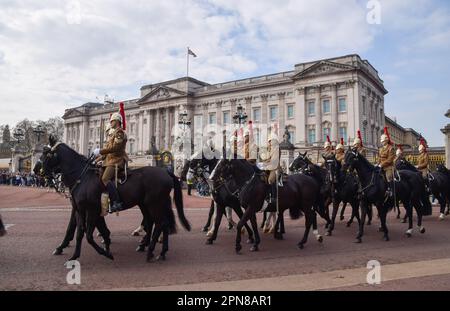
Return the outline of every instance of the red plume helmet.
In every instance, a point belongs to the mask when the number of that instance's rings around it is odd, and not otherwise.
[[[124,105],[122,101],[119,105],[119,112],[122,118],[122,129],[125,130],[126,130],[126,122],[125,118]]]
[[[363,142],[361,134],[361,132],[359,129],[357,132],[357,135],[361,143],[361,147],[363,147]]]
[[[427,149],[427,145],[425,140],[422,136],[420,139],[420,145],[423,145],[425,152]]]
[[[388,127],[384,127],[384,132],[385,134],[388,138],[388,144],[391,144],[392,143],[388,129]]]
[[[331,144],[330,138],[327,134],[327,138],[326,136],[327,140],[327,142],[329,142]]]
[[[344,143],[344,138],[341,137],[341,138],[340,142],[342,146],[346,145]]]

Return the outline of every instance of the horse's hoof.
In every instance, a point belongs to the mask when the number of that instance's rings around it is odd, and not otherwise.
[[[213,240],[211,239],[207,239],[205,243],[207,245],[212,245],[213,244]]]
[[[299,249],[304,249],[304,244],[303,243],[299,243],[298,246]]]
[[[155,261],[165,261],[166,260],[166,256],[162,254],[158,255],[160,256],[157,256]]]
[[[106,257],[111,260],[115,260],[114,259],[113,255],[109,252],[105,254]]]
[[[441,221],[445,219],[445,216],[442,212],[439,217],[439,221],[440,219]]]
[[[250,250],[252,252],[254,252],[259,251],[259,247],[256,245],[255,245],[251,247]]]
[[[136,248],[136,252],[144,252],[145,250],[145,245],[140,245]]]
[[[254,243],[254,239],[253,238],[249,238],[246,242],[248,244],[253,244]]]
[[[346,225],[346,227],[350,227],[352,223],[348,222]]]
[[[445,215],[450,215],[450,211],[446,211]]]
[[[229,224],[227,228],[228,230],[232,230],[234,226],[231,224]]]
[[[209,237],[210,237],[214,234],[212,233],[214,232],[211,231],[207,232],[206,236]]]
[[[325,225],[325,229],[328,229],[329,228],[329,224],[328,223]]]
[[[423,227],[421,227],[419,232],[422,234],[424,234],[426,231],[427,230]]]
[[[362,238],[358,237],[357,237],[354,243],[360,244],[361,242],[362,244]]]
[[[268,234],[270,229],[268,228],[264,228],[263,233],[267,234],[267,232]]]
[[[390,241],[389,237],[388,236],[384,236],[383,239],[385,241]]]
[[[332,231],[328,231],[324,234],[327,236],[332,236]]]
[[[139,232],[135,231],[133,233],[132,231],[132,236],[138,236],[141,234]]]
[[[275,239],[278,240],[283,240],[283,235],[280,233],[276,233],[274,236]]]
[[[408,232],[405,233],[405,234],[407,238],[411,238],[412,234]]]
[[[53,255],[62,255],[63,251],[63,249],[57,248],[53,251]]]
[[[202,230],[202,232],[207,232],[209,229],[209,227],[203,227]]]
[[[240,245],[236,245],[235,248],[236,254],[239,254],[242,248],[242,246]]]
[[[408,221],[406,219],[402,219],[401,223],[406,223]]]
[[[317,240],[320,244],[321,243],[323,242],[323,238],[320,234],[317,238]]]

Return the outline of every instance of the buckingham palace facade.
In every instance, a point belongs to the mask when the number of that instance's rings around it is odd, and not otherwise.
[[[159,150],[170,149],[177,135],[174,130],[178,124],[180,113],[187,112],[187,117],[191,122],[190,130],[193,136],[208,124],[224,125],[232,123],[237,107],[242,107],[255,126],[277,123],[278,129],[289,130],[291,143],[299,150],[319,150],[328,135],[332,141],[339,141],[342,136],[347,144],[356,137],[358,129],[362,133],[364,144],[368,150],[374,154],[382,130],[385,124],[384,96],[388,93],[376,70],[367,60],[363,60],[358,54],[302,63],[293,66],[295,70],[215,84],[211,84],[188,77],[141,86],[139,98],[121,101],[125,106],[128,139],[127,150],[131,157],[139,157],[148,153],[153,143]],[[118,111],[119,103],[87,103],[78,107],[67,109],[63,117],[65,121],[64,142],[82,154],[86,154],[101,144],[102,133],[101,126],[107,123],[111,113]]]

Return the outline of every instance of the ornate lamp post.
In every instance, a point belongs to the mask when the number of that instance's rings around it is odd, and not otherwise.
[[[21,143],[24,139],[25,133],[24,135],[24,130],[21,128],[16,128],[14,131],[13,136],[17,141],[17,145]]]
[[[246,121],[248,117],[241,104],[240,103],[237,107],[237,110],[234,115],[233,118],[235,124],[238,124],[239,127],[241,127],[241,125],[245,124]]]
[[[179,113],[179,120],[178,124],[181,125],[182,125],[183,131],[183,135],[186,130],[187,127],[188,129],[191,124],[191,121],[187,118],[188,116],[187,111],[186,111]]]
[[[16,151],[16,147],[24,140],[25,135],[24,130],[20,128],[16,128],[13,133],[13,136],[16,141],[13,141],[13,139],[10,143],[11,147],[11,156],[10,167],[10,171],[13,172],[15,171],[14,160],[14,156]]]
[[[45,132],[45,131],[41,125],[38,125],[37,127],[33,129],[34,134],[35,133],[38,138],[38,143],[40,142],[40,138]]]

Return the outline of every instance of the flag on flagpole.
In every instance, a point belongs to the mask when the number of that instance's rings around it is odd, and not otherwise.
[[[197,56],[188,46],[188,55],[192,55],[193,57],[197,57]]]

